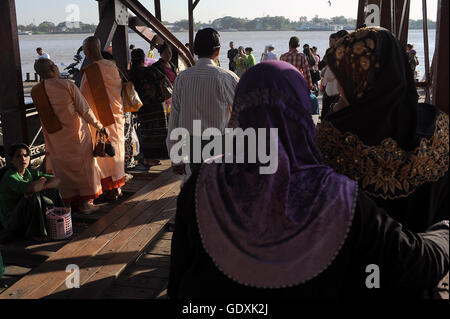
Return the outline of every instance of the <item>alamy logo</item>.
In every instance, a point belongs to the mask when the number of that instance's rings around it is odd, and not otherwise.
[[[378,265],[374,264],[371,264],[366,267],[366,273],[370,273],[369,274],[366,279],[365,283],[367,288],[370,289],[376,288],[380,288],[380,269]]]
[[[80,288],[80,270],[78,265],[72,264],[68,264],[65,271],[71,274],[67,277],[65,282],[68,289],[76,288]]]
[[[170,148],[170,156],[171,160],[174,164],[185,163],[200,163],[204,162],[227,163],[258,163],[262,164],[259,168],[260,174],[275,174],[278,168],[278,128],[260,128],[256,129],[252,128],[248,128],[244,130],[241,128],[226,128],[224,135],[218,128],[208,128],[201,132],[201,120],[193,120],[193,136],[198,137],[191,139],[188,129],[182,128],[174,128],[170,133],[169,137],[171,141],[179,141]],[[202,146],[202,141],[207,141],[209,142]]]
[[[66,16],[65,22],[66,28],[71,29],[78,29],[80,26],[80,8],[78,5],[74,4],[70,4],[66,6],[65,11],[65,12],[69,14]]]

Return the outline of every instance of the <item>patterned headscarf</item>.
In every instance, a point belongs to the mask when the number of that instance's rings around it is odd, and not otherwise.
[[[202,165],[196,187],[196,209],[199,228],[204,248],[221,271],[236,282],[255,287],[275,288],[298,285],[312,279],[327,268],[333,261],[343,244],[351,225],[357,194],[356,182],[335,173],[321,162],[321,155],[314,141],[315,127],[310,113],[311,103],[303,77],[292,65],[280,61],[269,61],[258,64],[245,73],[238,85],[229,126],[243,128],[278,129],[278,170],[272,175],[260,175],[259,170],[261,163],[223,164],[215,163]],[[248,159],[245,151],[244,158]]]

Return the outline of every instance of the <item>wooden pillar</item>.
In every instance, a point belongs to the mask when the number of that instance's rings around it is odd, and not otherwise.
[[[438,7],[436,37],[435,56],[434,61],[432,93],[433,97],[432,102],[436,106],[443,111],[449,114],[449,91],[448,87],[449,83],[449,44],[448,40],[449,36],[449,4],[448,0],[438,0]]]
[[[357,24],[355,27],[357,28],[364,24],[365,18],[366,17],[365,12],[366,0],[359,0],[358,7],[357,20]]]
[[[188,5],[189,25],[189,48],[191,52],[192,55],[194,55],[194,20],[193,13],[194,9],[193,0],[188,0]]]
[[[0,19],[2,26],[0,29],[0,41],[2,44],[0,47],[0,55],[2,58],[2,63],[0,63],[0,115],[3,138],[3,142],[6,153],[10,146],[14,144],[23,142],[28,143],[28,136],[26,124],[22,75],[18,35],[15,0],[2,0],[0,3]],[[7,161],[10,160],[7,155]]]
[[[392,32],[402,43],[406,48],[409,19],[409,0],[359,0],[357,26],[364,24],[384,27]],[[400,28],[402,32],[400,35]]]
[[[428,34],[427,11],[427,4],[426,0],[422,0],[423,20],[423,27],[424,49],[425,71],[425,81],[427,85],[424,89],[425,91],[425,102],[427,103],[431,103],[430,94],[430,88],[428,85],[430,83],[430,79],[429,48]]]
[[[160,0],[154,0],[155,13],[155,17],[160,21],[162,21],[161,14],[161,7]]]
[[[117,26],[112,42],[113,55],[118,67],[126,74],[131,57],[129,55],[128,26]]]

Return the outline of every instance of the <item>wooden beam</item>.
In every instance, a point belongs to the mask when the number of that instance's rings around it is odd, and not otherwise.
[[[94,34],[96,36],[100,39],[101,43],[101,49],[106,50],[110,45],[112,41],[114,35],[117,28],[117,24],[115,20],[115,6],[114,1],[105,0],[99,3],[99,11],[101,8],[103,9],[99,17],[99,23]]]
[[[173,48],[178,51],[180,57],[181,57],[188,67],[194,65],[195,63],[192,55],[184,45],[157,19],[137,0],[121,0],[137,17],[160,36],[163,40],[172,45]]]
[[[448,87],[449,83],[449,44],[448,40],[449,36],[449,4],[448,0],[439,0],[438,4],[437,23],[436,36],[435,55],[433,73],[433,81],[432,92],[433,98],[432,103],[440,109],[448,114],[449,114],[449,91]]]
[[[8,150],[11,145],[18,143],[29,143],[26,122],[21,64],[18,35],[15,0],[2,0],[0,3],[0,19],[2,26],[0,29],[0,40],[2,44],[0,47],[0,55],[2,58],[2,63],[0,63],[0,117],[2,129],[4,147],[5,147],[7,161],[9,162]]]
[[[365,22],[365,10],[366,0],[359,0],[358,6],[357,21],[357,25],[354,27],[357,28],[364,24]]]
[[[160,21],[162,21],[161,12],[161,7],[160,0],[154,0],[155,13],[155,17]]]
[[[425,69],[425,81],[426,83],[430,83],[430,67],[429,60],[430,62],[429,53],[428,29],[427,16],[427,2],[426,0],[422,0],[423,20],[423,29],[424,47]],[[430,94],[430,89],[428,85],[425,89],[425,102],[427,103],[431,103]]]

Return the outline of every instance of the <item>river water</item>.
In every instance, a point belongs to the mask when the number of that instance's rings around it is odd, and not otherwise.
[[[298,36],[301,41],[301,46],[306,43],[311,46],[316,46],[321,57],[328,46],[328,39],[331,32],[325,31],[312,31],[308,32],[292,31],[259,31],[255,32],[220,32],[221,38],[222,48],[219,60],[222,67],[228,68],[227,50],[229,41],[234,41],[236,47],[241,46],[253,48],[255,57],[258,63],[266,45],[272,44],[275,48],[275,52],[279,56],[288,50],[288,41],[291,36]],[[22,64],[22,71],[24,79],[27,72],[34,74],[33,64],[37,56],[35,49],[40,46],[48,53],[53,61],[60,67],[60,72],[67,65],[72,64],[72,59],[77,50],[81,45],[83,40],[91,34],[50,34],[46,35],[23,35],[19,36],[20,51]],[[409,30],[408,43],[413,43],[420,63],[418,68],[423,76],[424,73],[424,51],[423,34],[422,30]],[[129,43],[143,49],[146,53],[150,45],[135,33],[129,33]],[[429,35],[430,57],[430,64],[434,52],[435,42],[435,30],[430,30]],[[184,44],[188,42],[188,32],[177,32],[173,34]],[[158,56],[156,49],[154,54]]]

